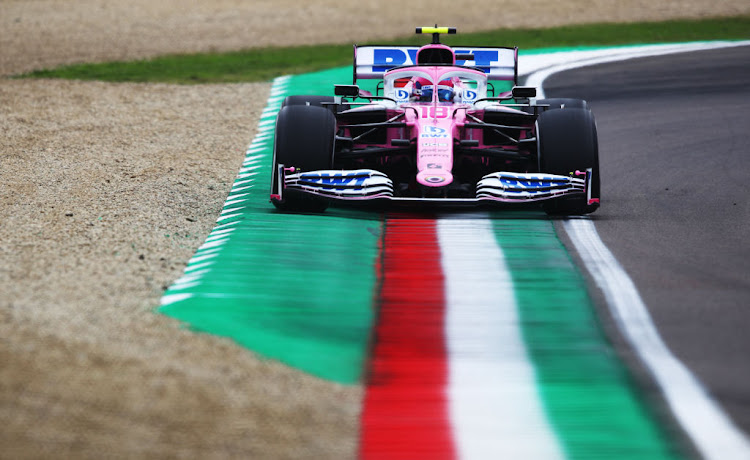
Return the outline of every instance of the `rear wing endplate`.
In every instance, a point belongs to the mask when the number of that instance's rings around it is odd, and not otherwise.
[[[372,45],[358,46],[354,45],[354,84],[359,79],[379,79],[383,77],[386,71],[396,67],[416,65],[416,55],[420,47],[414,46],[388,46]],[[489,80],[500,80],[511,81],[516,85],[518,78],[518,47],[457,47],[452,50],[457,57],[456,65],[480,69],[487,74]],[[474,60],[460,60],[461,55],[473,55]]]

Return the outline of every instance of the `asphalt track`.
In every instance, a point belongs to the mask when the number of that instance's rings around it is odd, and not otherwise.
[[[667,346],[697,376],[740,428],[750,434],[750,201],[750,160],[750,46],[677,54],[581,68],[548,77],[544,86],[547,97],[579,97],[588,100],[598,122],[602,184],[602,208],[592,217],[601,238],[634,281]],[[630,355],[620,338],[615,337],[624,356]]]

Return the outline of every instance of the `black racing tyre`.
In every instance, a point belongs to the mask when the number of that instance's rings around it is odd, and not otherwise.
[[[309,105],[292,105],[281,108],[277,116],[271,194],[278,194],[278,165],[282,164],[288,167],[294,167],[303,171],[323,170],[332,168],[336,123],[336,119],[331,111],[322,107]],[[272,202],[277,209],[288,211],[322,212],[328,207],[328,200],[322,197],[314,196],[292,190],[284,190],[282,201],[272,197]]]
[[[588,103],[584,100],[580,99],[568,98],[547,98],[545,99],[537,99],[536,102],[537,105],[549,105],[549,108],[547,110],[559,109],[564,108],[568,108],[589,109]]]
[[[540,172],[569,176],[573,172],[592,168],[591,198],[600,198],[600,184],[598,150],[598,140],[594,116],[590,110],[578,108],[577,109],[547,110],[537,118],[537,135]],[[580,215],[594,212],[599,206],[598,202],[588,204],[587,196],[583,194],[552,199],[541,204],[548,215]]]

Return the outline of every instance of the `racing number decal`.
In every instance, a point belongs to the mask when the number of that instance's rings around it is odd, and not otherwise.
[[[448,118],[449,114],[448,107],[444,106],[422,106],[421,109],[422,113],[420,118]]]

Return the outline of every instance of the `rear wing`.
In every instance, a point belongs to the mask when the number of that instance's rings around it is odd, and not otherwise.
[[[396,67],[416,65],[416,56],[420,47],[414,46],[391,46],[369,45],[358,47],[354,45],[354,84],[359,79],[379,79],[383,77],[386,71]],[[456,57],[456,66],[465,66],[479,69],[486,73],[489,80],[500,80],[511,81],[516,85],[518,78],[518,47],[458,47],[453,50]],[[472,55],[473,60],[461,60],[466,55]]]

